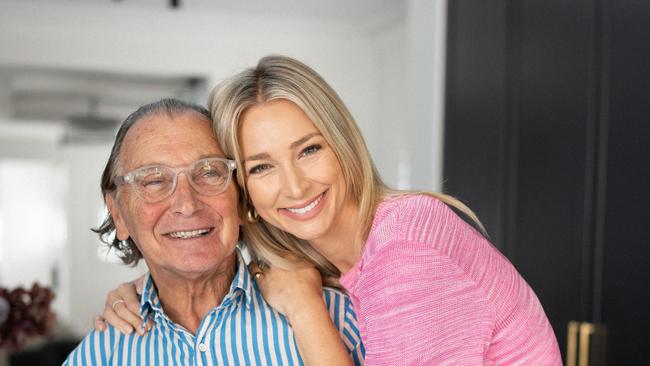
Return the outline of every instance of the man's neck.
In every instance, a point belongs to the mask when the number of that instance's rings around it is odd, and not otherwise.
[[[233,254],[232,259],[225,260],[220,267],[209,273],[203,273],[199,275],[181,275],[162,270],[156,271],[152,270],[151,274],[156,285],[160,301],[165,313],[173,322],[182,326],[195,335],[204,316],[212,309],[220,304],[229,291],[237,269],[237,255]]]

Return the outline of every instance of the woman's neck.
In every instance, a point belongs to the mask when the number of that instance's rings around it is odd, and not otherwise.
[[[361,255],[361,251],[356,244],[360,238],[362,228],[359,227],[358,216],[358,207],[350,202],[348,205],[341,210],[341,214],[337,216],[337,220],[333,224],[333,228],[327,235],[309,242],[313,247],[339,269],[343,274],[355,265]]]

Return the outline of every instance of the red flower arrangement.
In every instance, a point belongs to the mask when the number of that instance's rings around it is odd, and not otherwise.
[[[21,350],[28,339],[37,336],[41,336],[48,335],[53,327],[55,318],[53,313],[50,309],[50,305],[54,297],[53,293],[49,288],[40,286],[34,283],[29,291],[21,287],[10,290],[0,287],[0,348],[3,348],[10,352]]]

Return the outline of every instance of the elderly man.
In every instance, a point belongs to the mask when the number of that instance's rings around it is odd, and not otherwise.
[[[127,263],[132,263],[143,257],[150,271],[146,279],[139,309],[141,317],[155,320],[153,328],[143,336],[121,333],[110,325],[104,332],[92,331],[69,356],[65,364],[78,365],[172,365],[289,365],[302,363],[292,330],[284,317],[272,309],[263,299],[236,248],[239,234],[238,190],[232,178],[234,161],[226,159],[213,134],[209,113],[202,107],[171,99],[166,99],[142,107],[128,117],[118,132],[113,149],[102,178],[102,190],[110,215],[98,230],[104,239],[114,233],[115,238],[108,243],[121,250]],[[354,361],[361,363],[363,351],[354,313],[349,299],[338,291],[326,288],[323,293],[332,318]]]

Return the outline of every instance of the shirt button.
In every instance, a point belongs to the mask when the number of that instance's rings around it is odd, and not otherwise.
[[[203,343],[200,343],[198,348],[200,348],[198,349],[202,352],[205,352],[207,350],[207,346]]]

